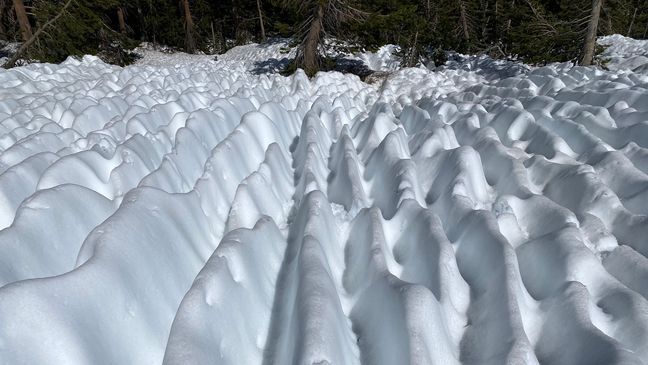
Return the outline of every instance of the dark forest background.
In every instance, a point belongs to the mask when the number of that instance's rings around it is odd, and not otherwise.
[[[131,48],[143,41],[151,42],[190,52],[221,53],[234,46],[275,37],[292,37],[304,31],[303,26],[313,15],[306,8],[310,6],[345,6],[353,8],[358,16],[338,22],[327,30],[327,35],[348,41],[357,47],[372,49],[387,43],[401,45],[404,64],[416,64],[421,57],[432,57],[440,50],[451,50],[467,53],[486,53],[496,58],[517,57],[532,63],[577,60],[581,51],[583,38],[591,18],[592,0],[362,0],[351,2],[344,0],[273,1],[267,0],[37,0],[0,0],[0,41],[26,41],[42,26],[42,31],[26,52],[27,57],[56,63],[71,55],[111,53]],[[648,31],[648,0],[603,0],[596,33],[602,35],[618,33],[636,38],[645,38]],[[58,15],[57,21],[43,26]],[[336,12],[324,15],[333,18]]]

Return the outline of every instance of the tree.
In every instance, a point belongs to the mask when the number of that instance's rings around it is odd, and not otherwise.
[[[0,39],[4,39],[6,36],[6,30],[4,22],[4,20],[6,5],[5,0],[0,0]]]
[[[476,22],[476,17],[480,5],[479,1],[473,0],[440,0],[441,29],[439,35],[445,40],[441,43],[448,47],[462,52],[473,51],[480,48],[479,46],[489,43],[487,37],[483,36],[478,36]],[[485,8],[485,4],[480,8]],[[484,33],[483,29],[480,33]]]
[[[295,60],[296,67],[304,69],[307,75],[312,76],[320,70],[320,56],[319,49],[323,45],[324,35],[329,32],[337,30],[343,23],[359,21],[365,17],[365,13],[353,7],[348,0],[283,0],[284,7],[294,8],[298,13],[306,18],[299,28],[300,32],[296,35],[301,40]]]
[[[185,42],[185,48],[188,53],[194,53],[196,50],[196,44],[194,36],[194,25],[189,4],[189,0],[182,0],[185,25],[185,33],[186,37]]]
[[[259,19],[261,35],[261,40],[264,41],[266,40],[265,28],[264,27],[263,17],[261,4],[261,0],[256,0],[257,7]]]
[[[459,9],[459,27],[463,37],[466,42],[470,42],[471,25],[472,21],[469,12],[467,2],[464,0],[457,0],[457,5]]]
[[[16,15],[17,20],[21,29],[22,37],[25,42],[32,38],[32,33],[31,26],[28,19],[23,1],[24,0],[13,0],[14,8]]]
[[[73,0],[65,13],[26,48],[23,56],[46,62],[59,62],[72,55],[96,54],[109,62],[123,63],[120,58],[111,57],[111,53],[134,47],[138,42],[149,41],[190,52],[203,51],[223,52],[230,46],[244,44],[254,39],[261,41],[272,36],[294,37],[299,44],[296,60],[292,65],[303,68],[310,76],[325,66],[323,54],[324,36],[342,34],[355,45],[371,50],[388,43],[400,46],[401,65],[415,65],[450,50],[466,53],[487,53],[494,57],[516,56],[528,63],[565,62],[581,62],[586,53],[594,53],[591,40],[600,34],[622,33],[637,38],[645,37],[648,32],[648,0],[601,0],[598,22],[592,22],[592,0],[228,0],[221,1],[203,0]],[[38,28],[56,16],[67,0],[0,0],[0,39],[7,41],[28,41]],[[590,43],[585,53],[585,38]]]
[[[633,13],[630,24],[627,31],[626,36],[628,36],[629,37],[632,31],[632,28],[634,24],[636,17],[638,9],[639,8],[635,7]]]
[[[592,5],[590,18],[588,24],[587,31],[583,47],[583,55],[581,64],[587,66],[592,64],[594,53],[595,48],[598,25],[603,0],[593,0]]]
[[[66,12],[73,0],[67,0],[63,6],[57,14],[52,18],[39,27],[34,34],[32,34],[30,38],[25,41],[16,52],[3,66],[5,68],[9,68],[14,67],[18,60],[38,38],[46,29],[54,25]]]
[[[119,29],[120,33],[125,34],[127,33],[126,23],[125,22],[124,9],[122,6],[118,6],[117,9],[117,14],[119,26]]]

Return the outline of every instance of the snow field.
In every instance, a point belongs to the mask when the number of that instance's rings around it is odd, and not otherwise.
[[[629,70],[605,71],[559,64],[534,69],[475,57],[434,72],[420,68],[397,71],[380,84],[368,85],[353,76],[323,72],[310,81],[301,72],[291,77],[250,74],[254,58],[270,57],[272,50],[247,47],[213,61],[209,57],[148,55],[141,64],[119,69],[91,57],[56,65],[31,65],[0,73],[0,362],[10,364],[204,364],[287,364],[644,364],[648,356],[648,186],[648,75]]]

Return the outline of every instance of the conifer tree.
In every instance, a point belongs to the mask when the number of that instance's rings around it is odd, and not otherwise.
[[[593,0],[592,5],[590,18],[588,24],[587,32],[585,37],[583,49],[582,65],[588,66],[592,64],[593,59],[599,20],[603,0]]]
[[[127,33],[127,30],[125,20],[124,9],[122,6],[118,6],[117,9],[117,14],[119,26],[119,29],[120,33],[125,34]]]
[[[14,10],[16,14],[16,18],[20,26],[22,35],[23,41],[28,41],[32,36],[32,32],[30,23],[28,18],[26,12],[23,0],[13,0]]]
[[[59,62],[71,55],[99,54],[106,59],[104,50],[136,45],[143,40],[193,52],[199,51],[223,52],[230,47],[275,36],[294,37],[299,44],[295,64],[312,76],[322,65],[323,39],[328,34],[338,37],[342,34],[361,48],[370,49],[389,43],[400,45],[401,65],[412,66],[444,53],[438,50],[452,50],[464,53],[487,53],[495,57],[520,57],[524,62],[539,63],[558,61],[586,61],[598,48],[589,46],[598,35],[617,33],[644,39],[648,34],[648,0],[604,0],[599,10],[596,33],[592,28],[592,0],[270,0],[129,0],[73,0],[72,4],[60,18],[38,37],[38,42],[30,42],[23,56],[48,62]],[[53,18],[67,0],[0,0],[0,40],[27,42],[39,27]],[[353,20],[366,19],[361,23]]]
[[[265,28],[264,26],[263,15],[262,11],[261,0],[256,0],[257,7],[259,20],[261,36],[261,40],[264,41],[266,40]]]
[[[196,49],[196,43],[194,33],[195,32],[194,28],[194,24],[189,3],[189,0],[182,0],[183,10],[183,14],[185,30],[185,48],[188,53],[195,53]]]
[[[282,4],[285,7],[294,9],[307,19],[301,24],[299,33],[297,36],[300,42],[295,60],[296,66],[303,69],[310,76],[314,75],[320,68],[320,49],[323,45],[324,37],[327,33],[337,30],[343,23],[355,21],[359,21],[364,18],[365,14],[351,5],[350,0],[284,0]]]

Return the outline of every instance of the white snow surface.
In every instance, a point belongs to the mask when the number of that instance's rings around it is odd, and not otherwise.
[[[631,70],[638,73],[648,74],[648,40],[640,40],[634,39],[617,34],[608,36],[600,37],[597,42],[606,48],[601,55],[602,59],[608,61],[606,66],[611,70]]]
[[[432,72],[419,67],[395,71],[384,82],[370,85],[349,74],[321,73],[310,81],[301,71],[291,77],[254,73],[255,63],[276,56],[275,51],[252,44],[217,58],[148,51],[141,63],[122,69],[89,56],[57,65],[37,64],[0,71],[0,364],[648,364],[648,86],[648,76],[631,70],[609,71],[561,64],[532,69],[477,57]]]
[[[221,67],[232,65],[237,66],[243,65],[251,72],[256,74],[280,71],[296,54],[296,47],[292,46],[291,40],[286,38],[275,38],[264,44],[251,43],[246,45],[237,46],[220,55],[196,55],[181,53],[172,54],[155,49],[152,45],[144,43],[134,51],[144,57],[136,62],[141,65],[168,66],[175,65],[181,67],[189,63],[217,60],[221,62]],[[329,45],[328,55],[348,58],[350,60],[356,60],[364,63],[368,69],[376,71],[397,71],[400,67],[400,61],[396,53],[400,48],[395,45],[385,45],[379,48],[375,53],[370,51],[354,53],[342,51],[354,45],[333,39],[327,39],[326,43]]]
[[[394,71],[400,69],[400,60],[396,57],[396,53],[400,50],[400,47],[393,45],[384,45],[378,49],[375,53],[370,51],[360,53],[357,55],[353,55],[353,57],[365,63],[370,70],[381,71]]]

